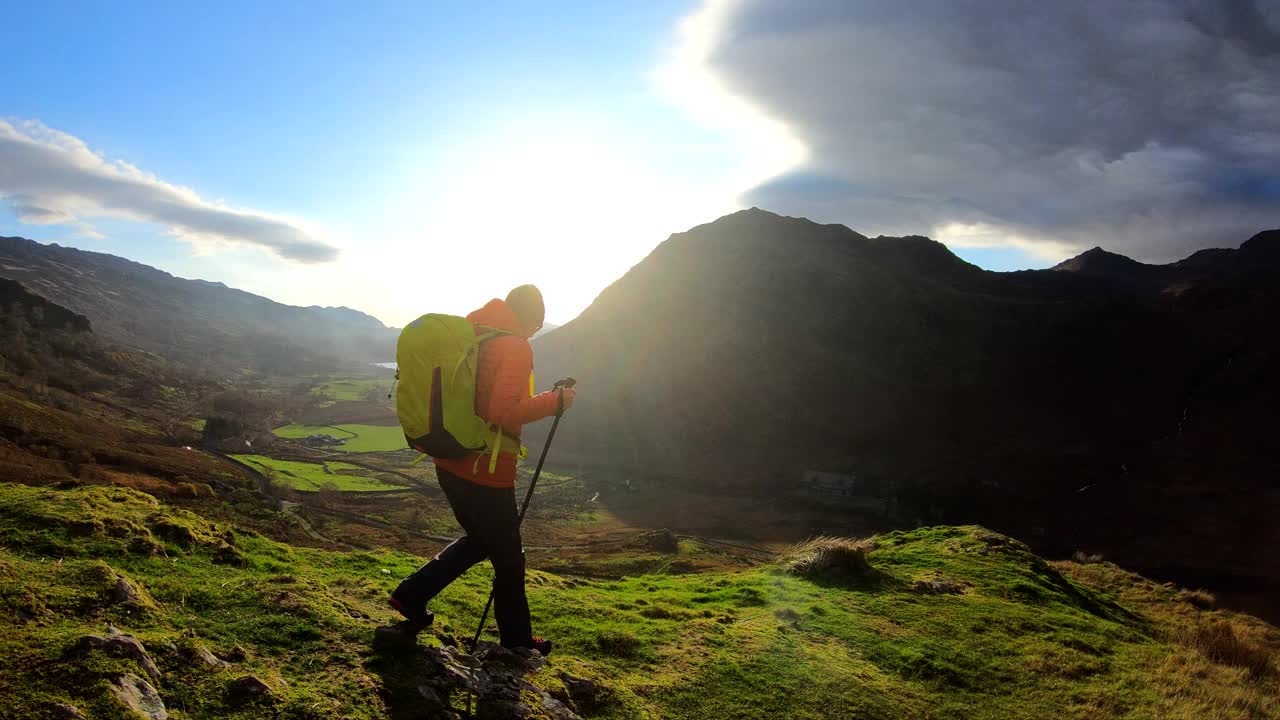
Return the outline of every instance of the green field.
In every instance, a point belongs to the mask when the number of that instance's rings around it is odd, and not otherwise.
[[[558,643],[546,667],[525,679],[556,693],[562,671],[589,678],[603,689],[599,706],[579,709],[585,718],[920,719],[926,720],[1211,718],[1280,719],[1280,683],[1268,645],[1278,642],[1275,628],[1234,613],[1200,609],[1187,595],[1106,564],[1046,563],[1017,542],[977,527],[939,527],[893,533],[863,545],[871,551],[849,574],[796,575],[785,562],[735,572],[642,575],[609,582],[530,571],[528,584],[535,629]],[[389,551],[339,553],[284,545],[156,502],[151,496],[124,488],[88,486],[59,489],[0,484],[0,705],[10,717],[49,717],[52,703],[72,703],[91,717],[127,717],[108,691],[112,677],[143,672],[138,663],[122,655],[74,651],[77,638],[113,625],[140,638],[166,675],[158,688],[176,718],[243,718],[270,717],[319,720],[433,717],[417,689],[424,681],[402,655],[380,655],[370,646],[375,625],[397,619],[386,606],[386,594],[424,559]],[[447,588],[433,603],[436,625],[418,639],[425,646],[468,635],[491,589],[491,572],[484,562]],[[272,683],[279,698],[238,708],[228,703],[227,683],[250,672]],[[234,660],[232,667],[213,667],[191,659],[199,646]],[[139,589],[137,601],[115,604],[110,597],[119,577]],[[927,590],[929,582],[943,582],[951,591]]]
[[[403,486],[389,484],[377,479],[358,475],[344,474],[349,472],[368,473],[365,469],[347,463],[329,462],[321,464],[282,460],[258,455],[232,455],[235,459],[255,467],[275,481],[304,492],[314,492],[329,484],[339,491],[350,492],[372,492],[403,489]]]
[[[317,398],[334,401],[359,401],[384,398],[391,387],[392,381],[388,379],[329,378],[312,389],[311,394]]]
[[[273,433],[279,437],[290,439],[301,439],[313,434],[326,434],[334,437],[346,439],[346,444],[327,449],[346,452],[370,452],[403,450],[407,447],[402,429],[398,426],[380,426],[357,424],[346,424],[331,426],[316,426],[292,424],[275,429]]]

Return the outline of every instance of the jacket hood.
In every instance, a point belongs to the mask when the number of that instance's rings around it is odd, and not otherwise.
[[[526,336],[528,331],[523,326],[514,312],[505,301],[496,298],[491,300],[484,306],[468,315],[467,319],[474,324],[513,333],[522,337]]]

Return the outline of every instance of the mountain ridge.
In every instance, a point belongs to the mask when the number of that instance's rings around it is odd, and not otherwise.
[[[606,290],[579,317],[534,344],[540,372],[577,377],[583,391],[557,437],[557,455],[580,468],[772,498],[792,496],[804,471],[854,473],[896,513],[897,521],[976,522],[1037,540],[1046,553],[1093,546],[1133,566],[1190,583],[1214,573],[1218,579],[1280,599],[1280,574],[1254,543],[1280,543],[1264,512],[1280,512],[1280,464],[1264,450],[1278,427],[1269,408],[1280,401],[1280,342],[1262,329],[1280,312],[1279,268],[1254,262],[1262,244],[1202,256],[1196,267],[1140,265],[1136,274],[1041,270],[1000,273],[974,268],[931,240],[870,239],[849,229],[752,209],[673,235]],[[1174,535],[1162,515],[1184,524],[1218,517],[1209,534],[1229,561]],[[526,442],[536,447],[546,430],[531,425]],[[1236,471],[1216,460],[1229,447]]]
[[[393,354],[396,330],[361,312],[344,307],[292,306],[217,282],[186,279],[119,256],[42,243],[18,237],[0,237],[0,276],[21,282],[30,290],[90,319],[98,331],[114,340],[194,366],[212,367],[222,371],[252,370],[283,373],[331,370],[340,365],[382,361]]]

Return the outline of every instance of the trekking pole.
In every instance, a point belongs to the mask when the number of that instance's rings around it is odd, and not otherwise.
[[[555,382],[553,389],[559,392],[557,411],[542,452],[519,512],[517,520],[517,528],[521,525],[526,512],[529,506],[546,457],[560,420],[564,411],[563,390],[573,388],[576,384],[576,380],[571,377]],[[494,592],[492,588],[470,647],[470,652],[474,653],[494,599]]]

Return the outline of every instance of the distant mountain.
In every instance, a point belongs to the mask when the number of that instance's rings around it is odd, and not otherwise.
[[[21,282],[30,290],[89,319],[97,332],[114,340],[188,364],[226,371],[250,370],[280,373],[321,372],[342,364],[381,361],[393,355],[396,333],[371,316],[348,308],[294,307],[214,282],[179,278],[151,267],[111,255],[39,243],[16,237],[0,237],[0,276]]]
[[[548,323],[545,323],[539,331],[533,335],[531,339],[539,338],[544,336],[561,326]]]
[[[1156,266],[1147,265],[1118,254],[1106,251],[1100,247],[1095,247],[1082,254],[1067,260],[1050,269],[1057,271],[1071,272],[1089,276],[1121,279],[1134,277],[1150,271],[1157,270]]]
[[[1174,265],[1152,267],[1096,248],[1051,270],[995,273],[967,264],[927,237],[868,238],[841,225],[823,225],[751,209],[672,236],[599,296],[581,316],[534,344],[540,377],[576,376],[581,386],[578,403],[557,434],[555,456],[580,465],[728,491],[791,498],[804,470],[850,471],[897,506],[897,522],[982,522],[1040,540],[1046,552],[1092,548],[1167,577],[1268,591],[1280,599],[1280,568],[1263,548],[1280,547],[1280,458],[1273,449],[1280,430],[1280,338],[1280,232],[1261,233],[1237,250],[1205,251]],[[545,429],[531,425],[526,442],[535,447]]]

